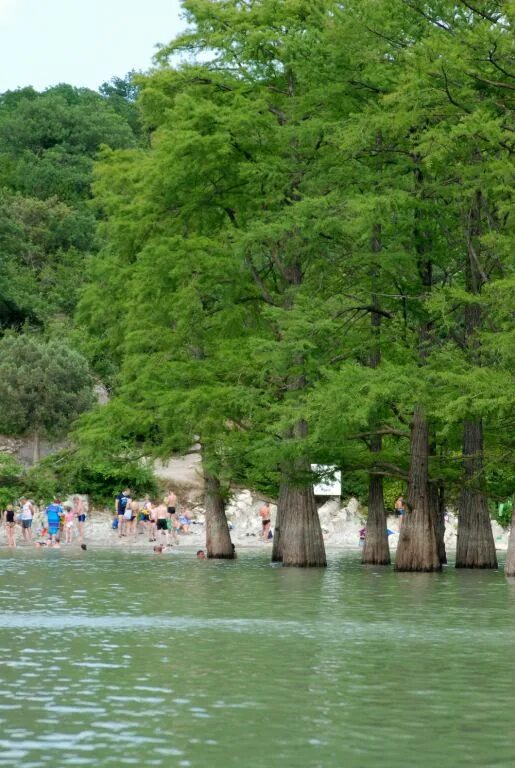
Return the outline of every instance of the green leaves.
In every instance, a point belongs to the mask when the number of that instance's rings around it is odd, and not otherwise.
[[[504,71],[514,49],[508,13],[500,17],[496,3],[479,5],[477,10],[445,0],[431,4],[363,0],[347,3],[257,0],[248,3],[189,0],[185,4],[190,29],[158,53],[156,70],[137,80],[142,123],[152,132],[148,148],[107,150],[95,170],[95,205],[103,219],[100,231],[106,244],[94,259],[78,317],[89,330],[88,353],[113,386],[113,402],[92,417],[91,430],[107,441],[109,434],[157,454],[182,448],[199,438],[217,467],[228,478],[272,487],[283,465],[300,459],[341,464],[353,471],[374,468],[403,476],[407,463],[406,436],[415,403],[423,404],[432,421],[436,471],[454,482],[459,420],[473,414],[486,420],[488,450],[499,456],[510,409],[513,227],[510,212],[513,168],[509,78]],[[371,458],[372,425],[383,440],[383,449]],[[481,321],[471,330],[468,314],[479,306]]]
[[[0,341],[0,399],[3,407],[0,416],[0,430],[9,434],[45,434],[51,436],[61,436],[77,416],[91,405],[93,397],[91,380],[85,360],[76,352],[61,342],[55,341],[46,342],[36,337],[21,335],[6,335]]]

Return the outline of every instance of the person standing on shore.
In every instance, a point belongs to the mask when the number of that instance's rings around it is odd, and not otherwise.
[[[124,533],[125,525],[125,521],[124,517],[126,509],[130,496],[130,489],[126,489],[118,494],[115,499],[115,513],[118,519],[118,536],[121,538]]]
[[[263,506],[260,508],[259,512],[262,522],[262,528],[261,537],[265,543],[269,540],[268,539],[270,529],[271,519],[270,502],[264,502]]]
[[[64,523],[65,543],[72,544],[73,534],[74,512],[72,506],[67,505],[63,508],[65,509],[64,516]]]
[[[169,540],[169,535],[168,522],[171,518],[165,503],[161,503],[154,509],[154,513],[156,522],[156,536],[161,542],[163,533],[165,534],[166,543],[168,546]]]
[[[169,489],[165,502],[166,504],[168,513],[170,516],[175,515],[177,506],[177,497],[173,490]]]
[[[26,543],[30,543],[32,540],[32,525],[34,514],[34,508],[32,502],[26,498],[22,498],[20,502],[21,504],[21,510],[20,519],[21,521],[23,538]]]
[[[395,500],[395,509],[396,513],[399,517],[399,528],[402,526],[403,520],[406,512],[404,499],[402,494]]]
[[[63,516],[63,509],[58,498],[55,498],[53,502],[47,506],[46,511],[48,526],[48,530],[50,537],[50,541],[52,546],[56,545],[60,526],[61,519]]]
[[[77,521],[79,533],[79,541],[82,545],[84,538],[84,526],[86,518],[84,503],[79,496],[74,496],[72,500],[73,502],[73,512]]]
[[[149,533],[149,541],[151,537],[151,525],[150,521],[151,505],[150,499],[148,495],[146,495],[143,504],[139,517],[139,521],[141,522],[141,526],[144,534]]]
[[[156,507],[154,502],[150,501],[148,509],[149,517],[149,541],[151,542],[157,540],[157,536],[156,532],[157,528],[157,524]]]
[[[13,505],[7,505],[5,512],[4,510],[3,518],[6,530],[7,546],[10,547],[16,547],[16,530],[15,511]]]
[[[138,518],[140,511],[140,504],[137,500],[133,499],[129,499],[126,509],[130,512],[130,518],[126,516],[126,525],[128,533],[128,543],[130,543],[131,537],[131,533],[134,540],[134,543],[136,543],[137,537],[137,528]]]

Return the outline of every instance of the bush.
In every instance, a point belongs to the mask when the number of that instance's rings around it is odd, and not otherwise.
[[[19,463],[10,455],[0,453],[0,506],[2,510],[20,496],[23,490],[23,469]]]
[[[499,503],[497,507],[493,516],[496,521],[504,528],[506,528],[510,526],[512,518],[513,506],[513,502],[511,498],[506,501]]]
[[[65,496],[70,493],[78,493],[88,495],[93,505],[112,505],[114,496],[127,486],[137,495],[154,494],[158,486],[151,466],[134,459],[122,459],[88,455],[72,449],[68,449],[47,457],[26,474],[27,492],[35,498],[47,499],[54,495]]]

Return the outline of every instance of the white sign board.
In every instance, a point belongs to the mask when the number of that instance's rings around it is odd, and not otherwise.
[[[341,472],[335,466],[325,465],[311,465],[312,471],[321,474],[323,473],[325,479],[314,485],[314,494],[317,496],[335,496],[339,497],[341,494]]]

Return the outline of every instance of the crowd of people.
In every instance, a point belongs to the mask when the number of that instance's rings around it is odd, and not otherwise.
[[[149,542],[157,542],[157,545],[169,546],[171,543],[179,545],[179,534],[189,534],[193,521],[187,507],[179,513],[177,503],[177,497],[173,490],[169,490],[163,501],[152,500],[147,496],[142,502],[133,498],[129,489],[126,489],[115,497],[115,512],[113,520],[113,528],[118,531],[119,538],[127,537],[127,542],[136,541],[139,533],[147,534]]]
[[[27,544],[35,543],[36,546],[45,546],[60,547],[62,542],[70,544],[76,532],[80,544],[84,548],[84,526],[86,519],[86,507],[82,497],[74,496],[71,501],[62,504],[60,498],[55,498],[42,512],[32,499],[22,497],[17,504],[9,504],[4,511],[2,517],[5,528],[7,547],[17,547],[18,532],[21,531],[22,541]],[[33,525],[37,520],[37,528]],[[36,535],[34,542],[34,530]]]
[[[13,504],[7,505],[2,515],[7,547],[16,547],[21,535],[21,542],[28,545],[57,547],[70,544],[77,538],[80,545],[85,548],[85,524],[87,513],[87,503],[79,496],[73,496],[71,500],[63,502],[57,497],[45,507],[38,507],[33,500],[23,497]],[[128,487],[115,497],[115,512],[112,524],[119,538],[125,537],[128,543],[135,541],[139,535],[146,534],[149,541],[165,547],[179,544],[179,534],[186,535],[190,533],[190,527],[194,522],[187,507],[179,512],[176,494],[170,489],[162,501],[151,500],[148,496],[142,502],[134,497]]]

